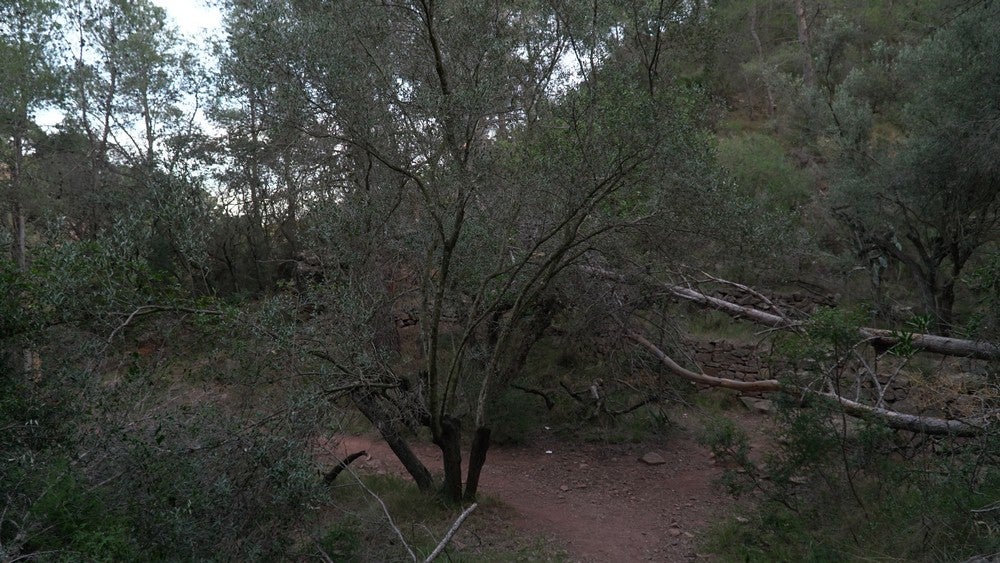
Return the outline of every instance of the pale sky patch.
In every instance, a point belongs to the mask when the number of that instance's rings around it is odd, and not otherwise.
[[[202,39],[215,37],[222,33],[222,12],[216,7],[212,6],[205,0],[153,0],[154,4],[164,9],[180,30],[190,40],[198,44]]]

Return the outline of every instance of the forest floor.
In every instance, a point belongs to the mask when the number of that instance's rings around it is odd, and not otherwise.
[[[716,483],[722,473],[708,449],[696,440],[700,424],[695,415],[679,412],[669,436],[655,443],[608,444],[579,441],[542,430],[524,445],[491,447],[481,479],[480,494],[499,500],[507,532],[522,536],[527,542],[541,540],[553,552],[562,552],[571,561],[688,561],[708,558],[699,551],[700,541],[712,522],[733,514],[739,507]],[[385,444],[376,437],[351,435],[332,438],[330,448],[338,458],[363,449],[368,453],[351,466],[359,472],[403,474],[402,467]],[[428,443],[414,443],[414,450],[433,471],[441,466],[439,449]],[[741,413],[735,416],[740,427],[759,429],[763,416]],[[468,542],[484,540],[479,536],[470,539],[459,533],[454,546],[461,552]],[[659,456],[661,462],[651,466],[640,459],[651,452]]]

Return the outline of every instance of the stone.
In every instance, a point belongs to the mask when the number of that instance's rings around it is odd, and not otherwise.
[[[669,528],[668,533],[672,536],[677,537],[681,535],[682,533],[680,529],[676,528]]]
[[[640,461],[648,465],[658,465],[665,464],[666,460],[662,456],[657,453],[653,452],[648,452],[641,457]]]
[[[763,399],[747,396],[741,396],[740,401],[752,412],[763,414],[770,414],[773,410],[773,405],[771,401]]]
[[[562,492],[566,492],[570,490],[570,488],[566,485],[563,485],[559,487]]]

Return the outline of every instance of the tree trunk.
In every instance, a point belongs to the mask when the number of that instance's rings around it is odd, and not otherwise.
[[[810,34],[803,0],[794,0],[794,6],[798,31],[798,39],[803,51],[803,75],[804,83],[808,86],[815,86],[816,82],[816,77],[814,68],[812,63]]]
[[[441,449],[443,456],[444,479],[440,492],[441,496],[447,501],[457,503],[462,500],[462,463],[461,440],[461,425],[459,420],[446,415],[440,423],[440,431],[434,439],[434,443]]]
[[[421,491],[428,492],[432,490],[434,485],[432,476],[426,467],[413,452],[398,431],[396,427],[395,421],[389,419],[370,392],[362,391],[357,391],[351,394],[355,404],[362,413],[379,431],[383,438],[411,476]]]
[[[469,457],[469,464],[464,495],[464,500],[468,502],[476,501],[479,481],[482,469],[485,464],[487,452],[491,443],[491,429],[480,426],[476,431],[471,447]]]
[[[754,43],[760,61],[763,62],[764,58],[764,53],[759,35],[757,30],[758,26],[758,6],[756,2],[753,2],[750,8],[750,33]],[[768,79],[766,76],[761,79],[764,87],[767,100],[767,112],[768,117],[773,117],[777,109],[775,99]]]

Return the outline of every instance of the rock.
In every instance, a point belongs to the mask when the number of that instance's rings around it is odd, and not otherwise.
[[[770,414],[773,410],[773,405],[771,401],[764,399],[746,396],[741,396],[740,400],[750,411],[762,414]]]
[[[741,516],[737,516],[735,519],[737,523],[744,524],[749,523],[749,519],[745,517]]]
[[[669,528],[668,533],[672,536],[677,537],[681,535],[682,533],[680,529],[676,528]]]
[[[666,460],[662,456],[657,453],[653,452],[648,452],[641,457],[640,461],[648,465],[658,465],[665,464]]]
[[[567,485],[563,485],[559,487],[562,492],[566,492],[570,490],[570,486],[569,488]]]

